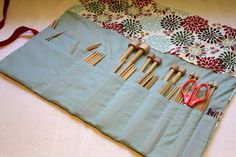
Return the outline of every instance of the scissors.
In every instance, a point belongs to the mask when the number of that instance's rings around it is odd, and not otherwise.
[[[209,89],[207,84],[200,84],[198,87],[196,80],[188,80],[187,83],[186,81],[182,87],[181,91],[184,101],[182,102],[190,107],[193,107],[199,103],[203,102],[204,101],[208,98],[209,93]],[[205,94],[204,96],[199,98],[198,95],[199,92],[201,88],[205,88]]]

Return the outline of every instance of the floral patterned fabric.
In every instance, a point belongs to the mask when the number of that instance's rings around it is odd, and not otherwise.
[[[89,19],[104,28],[114,30],[123,35],[129,38],[135,38],[148,43],[155,49],[160,52],[175,55],[191,63],[218,73],[229,73],[236,78],[236,29],[216,23],[211,23],[206,19],[199,16],[190,14],[190,13],[170,8],[163,6],[152,0],[80,0],[77,5],[71,8],[70,11],[83,16]]]

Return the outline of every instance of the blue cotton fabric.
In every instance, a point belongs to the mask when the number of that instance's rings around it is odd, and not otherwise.
[[[159,94],[161,88],[166,82],[162,80],[173,63],[177,63],[181,66],[187,68],[187,74],[176,85],[182,85],[187,79],[189,73],[195,72],[200,75],[199,83],[214,80],[220,85],[215,92],[208,107],[214,107],[221,111],[225,109],[229,99],[233,93],[236,86],[236,79],[226,74],[218,74],[188,63],[174,56],[160,53],[153,49],[150,50],[163,59],[163,63],[157,68],[156,73],[160,78],[151,89],[147,90],[139,85],[137,82],[144,74],[138,70],[127,82],[112,72],[118,62],[118,58],[127,48],[129,41],[130,40],[113,31],[104,29],[88,20],[68,11],[60,18],[56,29],[47,28],[40,33],[20,48],[0,62],[0,72],[12,78],[46,99],[58,105],[74,115],[95,127],[105,134],[118,141],[123,143],[145,156],[156,157],[199,157],[204,151],[217,123],[217,119],[186,106],[167,99]],[[95,43],[103,43],[97,50],[106,54],[106,57],[98,64],[94,67],[84,62],[83,58],[87,56],[86,47]],[[65,33],[50,41],[45,40],[48,36],[61,31]],[[78,39],[80,44],[72,56],[69,52],[70,49]],[[139,70],[147,56],[143,56],[135,65]]]

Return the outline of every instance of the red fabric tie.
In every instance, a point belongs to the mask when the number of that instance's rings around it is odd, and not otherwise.
[[[17,39],[20,35],[28,31],[31,31],[33,34],[34,35],[38,34],[39,32],[35,29],[23,26],[22,26],[18,28],[17,28],[9,38],[3,41],[0,41],[0,47],[6,46],[7,45],[11,43]],[[2,29],[5,23],[6,15],[7,15],[7,11],[9,4],[10,0],[4,0],[3,13],[3,18],[0,22],[0,29]]]

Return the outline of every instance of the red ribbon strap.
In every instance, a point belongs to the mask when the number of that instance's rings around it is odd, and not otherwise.
[[[23,26],[22,26],[18,28],[17,28],[9,38],[5,40],[0,42],[0,47],[5,46],[11,43],[17,39],[20,35],[28,31],[31,31],[34,35],[38,34],[38,31],[34,29]]]
[[[17,28],[9,38],[3,41],[0,41],[0,47],[5,46],[11,43],[17,39],[20,35],[28,31],[31,31],[33,34],[34,35],[38,34],[39,32],[35,29],[23,26],[22,26],[18,28]],[[0,29],[4,27],[2,26],[4,26],[7,13],[7,11],[9,4],[10,0],[4,0],[3,14],[3,18],[0,22]]]

